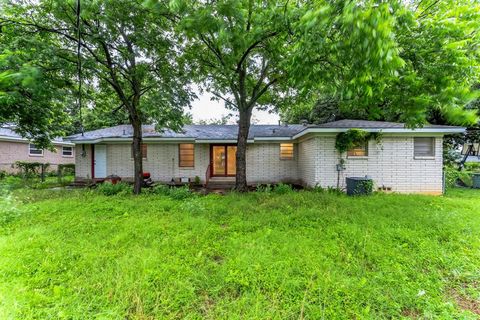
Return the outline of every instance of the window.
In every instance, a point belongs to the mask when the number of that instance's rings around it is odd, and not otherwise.
[[[29,155],[34,156],[43,156],[43,149],[40,148],[34,144],[29,144]]]
[[[368,141],[365,142],[357,145],[351,149],[347,151],[347,156],[350,157],[367,157],[368,155]]]
[[[147,145],[142,143],[141,145],[141,149],[142,157],[143,159],[147,159]],[[133,145],[132,143],[131,153],[131,157],[133,160]]]
[[[293,143],[284,143],[280,144],[280,159],[283,160],[290,160],[294,158],[294,147]]]
[[[194,144],[179,144],[179,167],[194,167]]]
[[[63,146],[62,149],[62,156],[69,157],[73,156],[73,147],[67,146]]]
[[[429,137],[415,137],[414,140],[414,157],[417,158],[430,157],[434,157],[435,155],[435,138]]]

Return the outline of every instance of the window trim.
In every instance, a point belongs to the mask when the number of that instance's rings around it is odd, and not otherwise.
[[[423,137],[413,137],[413,158],[416,160],[434,160],[436,157],[436,137],[425,137],[421,136]],[[433,155],[416,155],[415,152],[415,140],[418,138],[423,138],[430,139],[430,140],[432,143],[432,151]]]
[[[73,146],[62,146],[62,157],[70,158],[74,157],[74,150]],[[64,148],[69,148],[71,149],[71,153],[70,155],[63,153],[65,152]]]
[[[193,143],[179,143],[178,146],[178,167],[181,168],[194,168],[195,166],[195,144]],[[192,146],[193,154],[192,165],[182,165],[181,146],[184,145],[190,145]]]
[[[295,160],[295,144],[293,143],[288,142],[286,143],[280,143],[279,146],[279,159],[282,160]],[[291,156],[292,157],[288,157],[282,156],[282,145],[291,145],[291,151],[292,149]]]
[[[35,144],[31,143],[29,143],[28,148],[29,156],[36,157],[43,157],[44,155],[44,149],[41,149],[37,148]],[[42,152],[39,154],[31,153],[32,149],[32,146],[34,146],[34,149],[39,150]]]
[[[364,141],[366,142],[361,145],[358,145],[351,149],[347,150],[346,155],[347,153],[347,158],[352,159],[368,159],[369,155],[369,141]],[[359,148],[361,146],[363,146],[365,151],[365,154],[363,155],[349,155],[349,152]]]

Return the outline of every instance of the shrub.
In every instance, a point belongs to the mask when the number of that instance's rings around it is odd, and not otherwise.
[[[150,191],[151,193],[160,195],[169,196],[170,194],[170,187],[166,185],[162,184],[158,184],[160,185],[155,185],[154,187],[150,189],[152,191]]]
[[[6,171],[2,170],[0,172],[0,179],[4,179],[8,174]]]
[[[270,193],[272,191],[272,187],[271,184],[267,184],[263,185],[257,185],[256,188],[256,192]]]
[[[60,177],[67,175],[74,175],[75,173],[75,164],[70,163],[68,164],[59,164],[57,170],[57,175]]]
[[[276,185],[275,185],[273,189],[273,192],[277,194],[284,194],[292,192],[293,190],[292,186],[289,184],[280,183]]]
[[[20,209],[18,209],[12,196],[7,190],[0,188],[0,226],[4,226],[12,222],[18,218],[22,213]]]
[[[132,192],[132,186],[126,183],[121,182],[116,184],[108,183],[104,183],[100,184],[97,188],[97,191],[107,196],[120,195],[118,194],[123,195],[128,194]]]
[[[194,184],[196,185],[200,185],[201,183],[200,177],[199,176],[195,176],[194,180]]]
[[[459,181],[464,182],[462,183],[471,188],[472,184],[472,180],[471,173],[473,172],[467,171],[460,171],[455,168],[447,167],[449,168],[445,168],[445,182],[447,187],[452,187],[456,186]]]
[[[465,170],[470,171],[476,172],[480,172],[480,162],[472,162],[470,163],[465,163]]]
[[[176,188],[170,188],[169,196],[173,199],[177,200],[181,200],[192,197],[194,195],[186,184],[185,186]]]
[[[42,171],[46,174],[48,167],[51,165],[48,163],[35,162],[21,161],[16,161],[15,163],[15,167],[19,169],[21,172],[23,177],[26,178],[30,178],[39,175]]]

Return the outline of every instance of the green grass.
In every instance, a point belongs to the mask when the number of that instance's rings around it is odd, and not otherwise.
[[[223,319],[379,319],[384,318],[455,319],[477,319],[480,295],[480,192],[472,190],[453,190],[443,197],[386,195],[358,198],[319,192],[254,193],[241,195],[191,197],[181,200],[159,195],[145,195],[138,197],[127,195],[109,197],[90,191],[18,190],[15,198],[5,197],[0,210],[6,218],[0,226],[0,319],[164,319]]]
[[[0,179],[0,189],[4,189],[13,190],[25,188],[28,189],[46,189],[51,188],[62,187],[68,185],[74,181],[74,175],[69,175],[59,178],[55,176],[47,176],[43,182],[39,177],[24,178],[17,176],[10,175]]]

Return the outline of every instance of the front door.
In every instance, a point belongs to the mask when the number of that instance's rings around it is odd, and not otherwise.
[[[236,153],[237,147],[233,145],[211,145],[211,160],[212,176],[235,176],[236,172]]]
[[[106,176],[106,159],[106,145],[95,145],[94,152],[94,178],[105,178]]]

